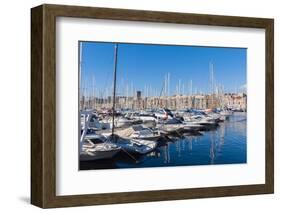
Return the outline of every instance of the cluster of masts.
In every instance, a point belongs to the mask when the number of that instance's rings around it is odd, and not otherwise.
[[[171,106],[184,107],[189,107],[202,106],[207,105],[202,103],[196,104],[194,99],[197,97],[201,97],[198,101],[203,102],[202,97],[208,100],[209,106],[223,107],[224,86],[217,84],[214,83],[213,71],[210,76],[211,82],[210,86],[210,93],[206,95],[202,92],[198,92],[196,88],[194,90],[192,86],[193,83],[191,79],[185,88],[185,86],[180,79],[178,82],[175,92],[171,96],[170,87],[170,82],[171,76],[168,72],[164,77],[163,86],[159,92],[150,85],[149,86],[145,85],[143,91],[137,91],[132,82],[130,86],[126,85],[123,91],[120,91],[120,88],[116,88],[116,96],[114,100],[113,98],[113,87],[106,88],[104,91],[98,91],[93,87],[83,88],[80,98],[80,109],[90,109],[111,108],[115,99],[117,103],[117,108],[140,108],[145,109],[147,105],[147,107],[164,107],[175,108]],[[163,105],[163,99],[166,104]],[[142,107],[138,107],[136,106],[142,105]],[[188,87],[187,91],[184,90]],[[174,104],[171,102],[176,102]]]
[[[198,88],[192,86],[194,81],[190,80],[186,83],[179,79],[172,93],[170,83],[171,75],[172,74],[168,73],[164,75],[163,85],[160,90],[150,85],[145,84],[142,90],[135,87],[133,82],[125,84],[123,78],[118,86],[117,83],[116,91],[116,95],[122,97],[136,97],[137,91],[141,91],[144,97],[154,97],[186,95],[188,96],[197,95],[202,95],[207,94],[202,91],[198,90]],[[81,96],[79,97],[84,97],[88,99],[91,98],[106,99],[112,95],[113,85],[108,86],[102,89],[102,88],[98,89],[95,85],[95,77],[93,74],[91,79],[90,77],[87,82],[82,80],[81,90],[80,91]],[[212,94],[216,93],[217,94],[222,92],[224,88],[221,84],[214,84],[213,82],[214,86],[209,87],[211,88],[208,94]]]

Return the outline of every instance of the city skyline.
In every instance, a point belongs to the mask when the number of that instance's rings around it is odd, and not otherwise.
[[[136,91],[141,91],[144,96],[153,96],[182,94],[187,95],[202,93],[207,94],[218,89],[226,93],[246,91],[246,56],[247,50],[243,48],[210,47],[165,45],[147,44],[135,44],[119,43],[118,48],[117,77],[117,95],[122,96],[134,96]],[[115,43],[95,42],[80,42],[80,47],[81,91],[85,96],[106,97],[112,95],[113,70],[114,66],[114,47]],[[212,80],[216,88],[210,86]]]

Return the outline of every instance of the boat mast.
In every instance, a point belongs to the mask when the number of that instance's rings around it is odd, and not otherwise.
[[[79,97],[79,103],[80,101],[79,105],[81,106],[81,110],[85,109],[84,108],[84,103],[83,90],[82,75],[82,50],[83,46],[81,41],[79,44],[80,45],[79,52],[80,50],[79,55],[79,77],[80,81],[79,88],[80,86],[79,91],[80,91],[79,94],[80,92]]]
[[[80,42],[79,45],[80,46],[79,51],[79,77],[80,81],[79,88],[79,108],[80,106],[79,113],[79,119],[81,119],[81,112],[84,108],[84,104],[82,94],[82,77],[81,73],[82,67],[82,42]],[[82,144],[84,140],[85,135],[87,131],[85,131],[86,125],[86,119],[84,116],[84,128],[83,133],[80,137],[79,149],[79,153],[81,153],[82,149]],[[81,125],[80,126],[80,131],[81,129]],[[81,121],[79,122],[81,123]]]
[[[115,108],[115,104],[116,88],[116,78],[117,64],[117,60],[118,48],[118,44],[115,44],[114,60],[114,66],[113,81],[113,97],[112,104],[113,102],[112,107],[112,137],[114,134],[114,118]]]
[[[212,102],[211,107],[212,109],[214,106],[214,70],[213,63],[211,62],[209,63],[210,75],[210,86],[211,100],[211,104]]]

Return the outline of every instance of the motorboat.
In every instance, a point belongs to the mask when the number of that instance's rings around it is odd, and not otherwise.
[[[120,116],[119,117],[115,117],[114,122],[114,127],[118,128],[122,128],[131,126],[132,125],[141,123],[141,121],[137,119],[130,119],[126,117]],[[112,117],[110,117],[108,118],[106,120],[106,118],[101,121],[101,123],[108,123],[109,125],[109,129],[112,129],[113,121]]]
[[[116,134],[121,137],[125,138],[136,139],[153,140],[158,140],[161,136],[161,134],[157,131],[153,131],[152,129],[144,127],[143,125],[134,125],[130,127],[122,130],[116,130],[115,134]]]
[[[113,136],[117,138],[114,141],[114,143],[118,146],[126,153],[140,155],[146,154],[153,151],[155,149],[156,149],[158,143],[155,141],[148,140],[134,139],[130,139],[122,138],[117,136]]]
[[[88,129],[94,130],[109,129],[110,127],[110,123],[106,122],[101,122],[99,119],[97,114],[92,111],[82,111],[80,112],[81,122],[81,129],[82,131],[85,127],[85,121],[87,116],[89,116],[88,121]]]
[[[164,108],[162,109],[161,109],[155,112],[155,116],[157,119],[157,123],[162,124],[178,124],[182,122],[178,117],[177,119],[169,109]]]
[[[84,127],[82,131],[82,133],[80,137],[79,150],[80,161],[88,161],[101,160],[113,158],[118,152],[120,152],[121,148],[115,144],[108,142],[110,141],[106,141],[103,143],[94,144],[90,139],[90,135],[87,134],[89,129],[90,121],[92,117],[92,112],[82,114],[84,115]]]
[[[80,161],[90,161],[101,160],[110,159],[112,158],[120,152],[121,148],[119,147],[115,144],[106,142],[97,144],[95,144],[89,140],[85,140],[85,141],[82,146],[82,149],[80,153]]]
[[[157,127],[158,130],[159,128],[160,132],[162,132],[164,134],[174,134],[174,133],[178,134],[184,130],[184,125],[180,124],[158,124]]]

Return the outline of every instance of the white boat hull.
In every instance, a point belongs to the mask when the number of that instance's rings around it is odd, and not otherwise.
[[[86,152],[82,152],[80,155],[80,161],[90,161],[101,160],[110,159],[114,157],[118,152],[119,154],[120,149],[113,149],[115,150],[102,151]]]

